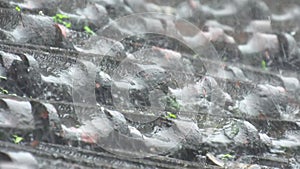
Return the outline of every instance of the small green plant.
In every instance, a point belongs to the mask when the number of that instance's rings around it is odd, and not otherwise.
[[[16,6],[15,9],[17,12],[21,12],[21,8],[18,6]]]
[[[178,112],[180,109],[180,105],[177,101],[176,98],[172,96],[168,96],[166,100],[166,109],[167,111],[171,111]]]
[[[84,26],[84,28],[85,32],[86,32],[92,35],[94,35],[96,34],[92,31],[93,30],[88,27],[90,26]]]
[[[266,70],[267,69],[267,65],[265,60],[263,60],[262,59],[261,64],[262,69]]]
[[[177,118],[176,114],[170,113],[172,112],[167,112],[167,114],[166,118],[170,118],[175,119]]]
[[[63,25],[67,27],[67,28],[71,28],[71,26],[72,26],[70,22],[63,22]]]
[[[14,139],[13,140],[15,144],[19,144],[20,142],[24,140],[25,139],[17,135],[13,135]]]
[[[1,87],[0,88],[0,92],[3,94],[8,94],[9,92],[5,89]]]
[[[229,154],[223,154],[222,156],[222,160],[234,159],[233,158],[235,157]]]
[[[69,19],[70,17],[66,15],[62,14],[58,14],[60,13],[57,14],[53,17],[54,21],[57,21],[65,19]]]
[[[12,93],[11,93],[7,90],[1,87],[0,88],[0,93],[12,96],[18,96],[16,94]]]
[[[62,14],[55,14],[57,15],[53,16],[53,21],[57,23],[61,24],[68,28],[71,28],[72,25],[71,22],[68,22],[64,20],[68,20],[71,18],[69,16]]]

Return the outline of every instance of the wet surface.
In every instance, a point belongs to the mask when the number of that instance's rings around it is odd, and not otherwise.
[[[21,164],[28,168],[46,168],[52,166],[59,168],[262,168],[299,168],[300,116],[300,91],[299,72],[300,64],[298,11],[300,7],[298,2],[290,0],[285,4],[268,1],[233,0],[219,1],[194,0],[163,2],[152,0],[116,0],[86,1],[76,0],[60,1],[11,1],[1,0],[0,5],[0,130],[1,168],[16,167]]]

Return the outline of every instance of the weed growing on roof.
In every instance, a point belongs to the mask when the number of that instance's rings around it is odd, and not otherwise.
[[[22,137],[17,136],[19,135],[13,135],[14,138],[13,141],[15,144],[19,144],[20,142],[24,140],[24,138]]]
[[[57,21],[65,19],[69,19],[70,17],[66,15],[62,14],[58,14],[60,13],[56,14],[53,18],[56,22]]]
[[[85,32],[86,32],[92,35],[96,35],[95,34],[88,26],[84,26],[84,28]]]
[[[0,93],[4,94],[8,94],[9,92],[5,89],[1,87],[0,88]]]
[[[229,154],[223,154],[222,156],[222,160],[226,160],[233,159],[235,157]]]
[[[0,88],[0,93],[12,96],[18,96],[16,94],[12,93],[11,93],[7,90],[1,87]]]
[[[170,96],[166,98],[168,99],[166,101],[167,105],[167,110],[171,110],[177,112],[180,110],[180,105],[177,101],[175,97]]]
[[[167,114],[166,118],[170,118],[175,119],[177,118],[176,114],[170,113],[172,112],[167,112]]]
[[[69,16],[62,14],[58,14],[60,13],[56,14],[57,15],[53,16],[53,21],[57,23],[61,24],[68,28],[71,28],[72,25],[71,22],[69,22],[65,21],[70,19],[70,18]]]
[[[15,9],[17,12],[21,12],[21,8],[18,6],[16,6]]]
[[[267,69],[267,65],[265,60],[263,60],[262,59],[261,64],[262,69],[266,70]]]
[[[66,28],[71,28],[71,26],[72,26],[70,22],[63,22],[64,26],[68,27]]]

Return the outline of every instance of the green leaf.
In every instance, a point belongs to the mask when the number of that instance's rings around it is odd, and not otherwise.
[[[176,115],[170,112],[167,112],[167,116],[165,117],[170,118],[176,119],[178,117]]]
[[[15,9],[17,12],[21,12],[21,8],[18,6],[16,6]]]
[[[175,97],[169,96],[171,97],[167,97],[167,105],[173,109],[177,111],[180,109],[180,105],[177,101]]]
[[[263,60],[262,59],[261,64],[262,69],[266,70],[267,69],[267,65],[265,60]]]
[[[233,159],[235,157],[229,154],[225,154],[223,155],[222,156],[222,160]]]
[[[87,26],[84,26],[84,30],[88,33],[92,35],[96,34]]]
[[[14,143],[17,144],[18,144],[25,139],[21,137],[20,137],[17,135],[13,135],[14,139]]]
[[[54,22],[62,24],[66,27],[69,28],[71,27],[71,23],[69,22],[63,21],[70,18],[69,16],[61,14],[56,14],[56,15],[52,17]]]
[[[52,17],[54,22],[58,22],[58,18],[55,16]]]
[[[63,22],[63,25],[68,28],[71,28],[71,23],[69,22]]]
[[[4,94],[8,94],[8,91],[1,87],[0,88],[0,92]]]
[[[61,20],[65,19],[69,19],[70,17],[66,15],[63,14],[59,14],[59,13],[55,15],[56,18]]]

